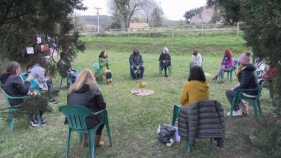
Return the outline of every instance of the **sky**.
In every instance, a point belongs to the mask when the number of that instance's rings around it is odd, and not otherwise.
[[[198,8],[205,5],[207,0],[156,0],[163,10],[164,14],[165,17],[170,20],[180,20],[184,19],[183,16],[185,12],[191,9]],[[84,0],[83,2],[84,6],[86,6],[89,8],[85,11],[75,11],[76,14],[81,15],[97,15],[97,10],[93,8],[103,8],[99,10],[101,16],[102,15],[111,15],[107,8],[107,0]]]

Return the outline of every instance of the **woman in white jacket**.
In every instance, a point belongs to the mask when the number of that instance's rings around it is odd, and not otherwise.
[[[202,58],[199,52],[197,51],[199,50],[194,50],[192,57],[192,60],[190,66],[192,67],[197,66],[201,67],[202,65]]]

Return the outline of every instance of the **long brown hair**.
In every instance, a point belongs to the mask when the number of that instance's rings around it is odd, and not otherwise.
[[[75,91],[80,89],[81,88],[83,84],[85,84],[89,85],[90,90],[95,92],[98,87],[98,86],[93,73],[90,69],[85,69],[81,71],[75,82],[69,89],[68,93],[70,94]]]
[[[14,73],[12,74],[16,75],[19,75],[20,67],[19,63],[15,62],[16,61],[11,61],[10,63],[9,61],[8,67],[7,65],[6,72]]]
[[[239,83],[240,81],[240,74],[242,70],[243,67],[247,66],[247,65],[240,63],[240,64],[237,70],[236,77],[238,81]]]

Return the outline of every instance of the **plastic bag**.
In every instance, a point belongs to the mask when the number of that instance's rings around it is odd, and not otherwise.
[[[171,146],[174,142],[173,138],[176,132],[175,128],[172,126],[168,124],[162,124],[160,125],[159,126],[157,132],[158,136],[158,140],[163,143],[167,145],[167,146]]]

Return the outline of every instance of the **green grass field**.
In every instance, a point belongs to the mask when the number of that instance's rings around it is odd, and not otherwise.
[[[233,87],[238,83],[235,79],[230,83],[226,78],[224,84],[219,84],[211,79],[219,69],[223,50],[226,48],[235,49],[235,59],[244,51],[249,50],[243,45],[244,41],[239,37],[196,38],[190,39],[159,39],[137,38],[104,38],[82,37],[83,40],[88,41],[86,53],[79,53],[77,59],[73,62],[72,66],[80,71],[86,68],[88,68],[94,71],[93,63],[98,62],[98,55],[103,50],[107,50],[110,62],[111,62],[110,68],[113,73],[114,86],[108,86],[105,81],[98,84],[101,90],[107,103],[107,108],[109,115],[109,122],[112,135],[113,147],[109,147],[109,140],[106,138],[107,132],[105,128],[103,132],[103,139],[106,143],[103,147],[95,149],[95,157],[116,157],[120,158],[129,157],[139,158],[146,157],[239,157],[255,157],[258,153],[249,140],[249,135],[257,125],[253,115],[253,108],[250,106],[252,112],[250,116],[242,118],[235,118],[231,119],[225,117],[226,130],[225,137],[225,148],[211,150],[208,146],[208,140],[197,140],[196,145],[191,154],[185,153],[185,141],[182,139],[180,143],[176,143],[171,147],[167,147],[158,141],[156,131],[159,124],[166,123],[171,123],[172,119],[173,106],[179,103],[179,96],[183,86],[187,79],[192,50],[196,47],[203,54],[204,60],[204,71],[212,75],[206,78],[210,84],[210,99],[217,100],[222,103],[226,114],[231,108],[224,94],[226,89]],[[66,138],[68,127],[63,125],[64,117],[58,110],[59,106],[66,104],[67,89],[65,81],[59,97],[60,103],[56,105],[51,105],[53,110],[44,115],[49,125],[39,128],[33,128],[27,120],[16,119],[13,132],[9,131],[4,119],[0,120],[0,157],[13,157],[17,158],[26,157],[30,158],[65,157]],[[129,94],[132,89],[136,89],[139,81],[133,80],[129,77],[129,68],[128,59],[134,47],[141,49],[145,64],[145,74],[142,80],[148,82],[147,89],[154,90],[154,94],[150,96],[137,96]],[[163,46],[167,46],[170,50],[172,58],[172,66],[173,74],[166,80],[158,71],[158,59]],[[88,157],[88,148],[81,147],[78,143],[78,136],[75,132],[71,137],[69,157]],[[268,91],[264,89],[261,101],[263,112],[266,112],[271,106]],[[54,81],[55,87],[59,87],[60,78],[58,76]],[[6,105],[0,105],[1,109],[6,107]]]

